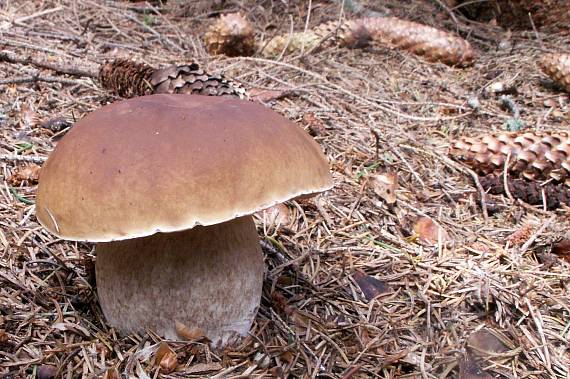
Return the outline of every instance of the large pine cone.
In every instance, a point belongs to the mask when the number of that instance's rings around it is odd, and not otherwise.
[[[233,57],[236,56],[250,56],[254,54],[255,50],[255,40],[254,29],[244,16],[238,13],[223,15],[213,24],[209,28],[205,35],[206,50],[212,55],[221,54]]]
[[[367,46],[370,42],[372,38],[366,22],[367,18],[362,19],[350,20],[340,23],[333,21],[321,24],[314,28],[313,32],[322,39],[326,37],[331,37],[325,41],[327,45],[337,45],[341,47],[358,48]]]
[[[423,56],[428,60],[434,62],[438,61],[453,66],[468,66],[474,63],[475,58],[475,54],[469,42],[448,32],[414,22],[403,20],[393,17],[385,18],[367,18],[362,21],[370,33],[371,37],[374,41],[388,44],[394,47],[407,50],[417,55]]]
[[[557,182],[564,182],[570,186],[570,133],[566,131],[547,131],[543,132],[509,132],[484,135],[476,137],[463,137],[451,144],[449,153],[454,159],[464,162],[479,174],[485,175],[490,174],[498,174],[503,171],[507,156],[510,152],[508,171],[511,176],[529,180],[546,180],[551,179]]]
[[[543,72],[560,85],[565,91],[570,92],[570,54],[545,54],[538,63]],[[570,22],[570,19],[567,21]]]
[[[296,33],[274,37],[263,51],[265,56],[275,56],[284,51],[288,53],[299,52],[302,45],[308,50],[323,42],[323,46],[337,45],[341,47],[363,47],[372,42],[388,45],[395,48],[404,49],[421,56],[432,62],[438,61],[453,66],[468,66],[474,62],[475,54],[470,44],[462,38],[441,30],[414,22],[402,20],[394,17],[368,17],[347,21],[340,23],[334,21],[322,24],[307,33]]]
[[[570,206],[570,188],[563,184],[547,183],[541,186],[538,182],[531,182],[521,179],[517,179],[507,178],[507,185],[510,193],[514,198],[519,199],[531,205],[539,205],[546,204],[546,208],[550,210],[558,208],[563,204]],[[479,178],[480,184],[488,193],[496,195],[505,195],[504,179],[502,175],[488,175]]]
[[[247,97],[246,90],[238,83],[227,79],[221,74],[212,75],[199,68],[198,64],[194,63],[187,65],[171,66],[161,69],[155,69],[145,64],[137,63],[127,60],[120,59],[103,64],[99,73],[99,80],[104,88],[119,96],[127,98],[137,96],[160,93],[173,93],[194,94],[216,96],[230,96],[242,99]]]

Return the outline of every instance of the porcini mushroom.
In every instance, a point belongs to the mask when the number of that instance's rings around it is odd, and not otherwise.
[[[152,95],[116,102],[89,114],[77,123],[59,143],[42,168],[37,195],[36,211],[39,222],[52,233],[64,239],[95,242],[97,291],[102,309],[109,324],[124,333],[143,332],[148,328],[170,339],[178,338],[176,324],[201,331],[217,346],[222,346],[235,336],[247,335],[260,303],[263,274],[263,261],[252,213],[296,197],[316,194],[332,187],[328,164],[318,145],[297,125],[262,105],[235,99],[189,95]]]

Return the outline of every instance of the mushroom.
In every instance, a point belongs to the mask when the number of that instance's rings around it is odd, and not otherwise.
[[[286,200],[313,195],[331,188],[332,180],[327,162],[318,145],[297,125],[262,105],[236,99],[190,95],[150,95],[113,103],[89,114],[77,123],[59,143],[42,167],[37,195],[36,211],[39,222],[52,233],[67,240],[96,242],[96,281],[100,304],[108,323],[122,333],[140,333],[150,329],[169,339],[178,339],[177,328],[181,325],[204,334],[215,346],[222,347],[237,337],[247,335],[260,303],[264,267],[262,254],[252,214]]]

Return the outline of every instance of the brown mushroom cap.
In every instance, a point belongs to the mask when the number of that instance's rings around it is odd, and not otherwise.
[[[60,142],[42,168],[37,195],[37,218],[49,231],[64,239],[97,242],[141,237],[160,232],[170,232],[188,229],[198,225],[212,225],[246,215],[298,196],[320,192],[331,188],[332,182],[328,164],[318,145],[299,126],[262,105],[235,99],[190,95],[151,95],[118,102],[103,107],[80,120]]]

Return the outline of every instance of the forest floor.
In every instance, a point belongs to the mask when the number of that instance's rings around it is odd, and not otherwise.
[[[202,34],[219,12],[246,11],[261,41],[275,34],[340,18],[342,2],[286,0],[169,2],[162,8],[124,1],[0,1],[0,49],[22,59],[22,64],[0,62],[0,374],[1,378],[49,377],[228,378],[293,377],[326,378],[570,378],[570,255],[561,243],[569,226],[568,207],[551,212],[504,197],[489,197],[485,213],[469,172],[446,156],[449,142],[456,137],[517,128],[528,130],[569,129],[570,98],[537,69],[537,59],[547,51],[570,51],[570,36],[536,30],[508,31],[491,23],[478,23],[443,8],[440,1],[369,1],[364,11],[392,15],[459,33],[475,47],[479,58],[471,68],[453,68],[384,46],[351,49],[332,47],[319,52],[278,58],[207,56]],[[33,164],[41,164],[67,130],[53,131],[118,98],[102,89],[95,77],[62,74],[25,63],[26,57],[95,73],[106,59],[126,57],[157,67],[195,61],[210,72],[222,72],[250,89],[285,91],[286,97],[268,100],[265,104],[310,131],[330,160],[335,188],[312,200],[286,202],[288,221],[278,226],[256,218],[266,266],[262,303],[249,336],[237,346],[214,352],[204,341],[165,341],[178,363],[175,371],[162,370],[156,353],[167,348],[156,334],[120,336],[106,324],[97,300],[92,271],[93,245],[59,240],[46,231],[35,219],[34,196],[37,185],[33,180],[15,181],[14,176]],[[388,205],[377,177],[397,172],[396,202]],[[441,228],[433,241],[413,231],[418,217],[428,217]],[[347,8],[345,17],[358,17]]]

